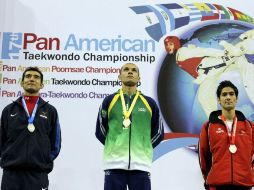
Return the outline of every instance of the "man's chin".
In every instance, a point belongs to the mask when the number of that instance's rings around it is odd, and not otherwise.
[[[229,106],[225,108],[227,111],[230,111],[236,108],[233,106]]]
[[[124,82],[124,85],[127,86],[132,87],[138,85],[136,83],[131,81]]]
[[[39,91],[31,88],[27,89],[24,90],[30,94],[33,94],[38,92]]]

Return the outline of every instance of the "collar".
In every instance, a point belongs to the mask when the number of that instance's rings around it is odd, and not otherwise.
[[[210,116],[209,117],[209,122],[214,123],[222,122],[221,118],[220,117],[222,113],[222,111],[220,110],[215,111],[211,112]],[[245,121],[246,119],[243,113],[237,110],[236,109],[235,113],[238,121]]]
[[[127,97],[132,97],[134,95],[139,91],[140,93],[141,94],[142,94],[141,91],[140,91],[138,89],[130,95],[127,94],[129,93],[123,92],[123,94],[129,96]],[[122,89],[120,89],[116,92],[119,94],[120,94],[120,90]]]
[[[39,107],[49,102],[47,101],[48,102],[44,101],[39,95],[39,100],[40,98],[38,106]],[[20,97],[13,102],[16,103],[22,106],[23,108],[22,101],[22,97]]]
[[[25,101],[29,103],[36,103],[36,102],[39,97],[40,96],[24,96]]]

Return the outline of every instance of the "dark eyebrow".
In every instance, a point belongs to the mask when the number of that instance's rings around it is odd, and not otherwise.
[[[228,94],[232,95],[236,93],[233,91],[229,91],[231,92],[222,92],[222,95],[227,95]]]
[[[39,78],[42,77],[38,74],[31,74],[27,73],[29,74],[25,74],[25,77],[32,76],[34,76]]]

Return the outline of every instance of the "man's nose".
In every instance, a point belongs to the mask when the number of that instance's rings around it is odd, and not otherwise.
[[[232,96],[228,95],[227,94],[226,99],[230,99],[231,97]]]
[[[31,81],[34,81],[35,79],[36,78],[32,76],[28,79]]]

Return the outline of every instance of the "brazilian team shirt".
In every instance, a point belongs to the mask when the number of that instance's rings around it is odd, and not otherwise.
[[[153,148],[159,144],[163,138],[164,132],[162,122],[160,118],[159,110],[157,105],[153,99],[147,96],[140,94],[130,115],[131,125],[127,128],[123,126],[123,110],[119,90],[118,92],[110,95],[105,98],[99,110],[96,128],[96,136],[101,143],[104,144],[104,170],[114,169],[150,171],[153,154]],[[129,108],[136,94],[129,96],[124,93],[124,97],[127,109]]]

